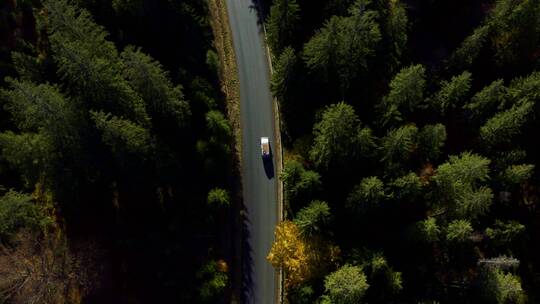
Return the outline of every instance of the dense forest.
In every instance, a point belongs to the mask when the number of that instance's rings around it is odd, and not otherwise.
[[[286,151],[283,173],[286,219],[275,230],[276,239],[268,256],[270,263],[284,270],[287,302],[296,303],[540,303],[540,271],[539,148],[537,136],[540,132],[540,2],[535,0],[272,0],[263,12],[274,64],[272,90],[281,107],[283,144]]]
[[[231,127],[225,113],[224,97],[219,88],[219,60],[213,47],[207,2],[196,0],[112,0],[3,0],[0,4],[0,303],[212,303],[228,301],[232,250],[231,202],[235,200],[236,177],[233,161],[234,146]]]

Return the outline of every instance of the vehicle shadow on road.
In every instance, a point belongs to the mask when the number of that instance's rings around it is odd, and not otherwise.
[[[271,153],[270,156],[271,157],[265,158],[263,160],[263,165],[265,173],[268,179],[270,179],[274,178],[275,172],[273,162],[273,158]]]

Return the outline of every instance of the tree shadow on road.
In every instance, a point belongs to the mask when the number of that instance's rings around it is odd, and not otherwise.
[[[241,252],[242,268],[242,288],[241,293],[242,299],[241,303],[251,303],[249,299],[253,299],[254,290],[253,289],[253,283],[254,281],[252,276],[253,272],[253,259],[252,255],[253,251],[250,244],[250,229],[251,223],[247,215],[247,210],[245,204],[243,204],[240,216],[241,221],[242,237],[242,248]]]

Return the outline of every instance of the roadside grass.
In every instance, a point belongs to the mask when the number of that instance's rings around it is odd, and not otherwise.
[[[225,96],[227,117],[233,129],[233,143],[234,147],[233,158],[233,166],[234,186],[232,219],[234,228],[233,229],[237,235],[233,236],[233,251],[231,259],[232,264],[231,281],[231,303],[241,303],[242,294],[242,252],[244,215],[241,174],[242,170],[241,166],[242,156],[242,138],[240,114],[240,91],[237,66],[232,35],[229,24],[226,0],[207,0],[210,16],[210,23],[214,38],[213,44],[219,59],[219,65],[218,74],[220,82],[221,90]]]
[[[210,20],[214,38],[214,43],[220,62],[219,74],[221,89],[225,95],[226,99],[226,103],[227,115],[233,129],[233,133],[235,140],[235,154],[239,161],[241,161],[241,142],[240,107],[240,93],[238,75],[238,71],[236,63],[235,52],[233,47],[231,29],[230,31],[227,9],[225,0],[208,0],[209,11],[211,16]]]

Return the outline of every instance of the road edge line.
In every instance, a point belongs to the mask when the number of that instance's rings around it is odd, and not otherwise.
[[[279,103],[276,97],[272,95],[274,111],[274,118],[275,120],[274,125],[276,137],[276,145],[278,149],[278,170],[276,175],[278,179],[278,223],[283,221],[284,217],[283,185],[283,181],[280,176],[283,169],[283,152],[281,140],[281,119]],[[266,42],[267,33],[264,21],[263,20],[262,25],[264,42],[269,69],[270,81],[273,74],[273,67],[271,54],[271,50]],[[278,304],[284,303],[284,296],[285,292],[284,285],[284,277],[282,269],[280,268],[278,276]]]

